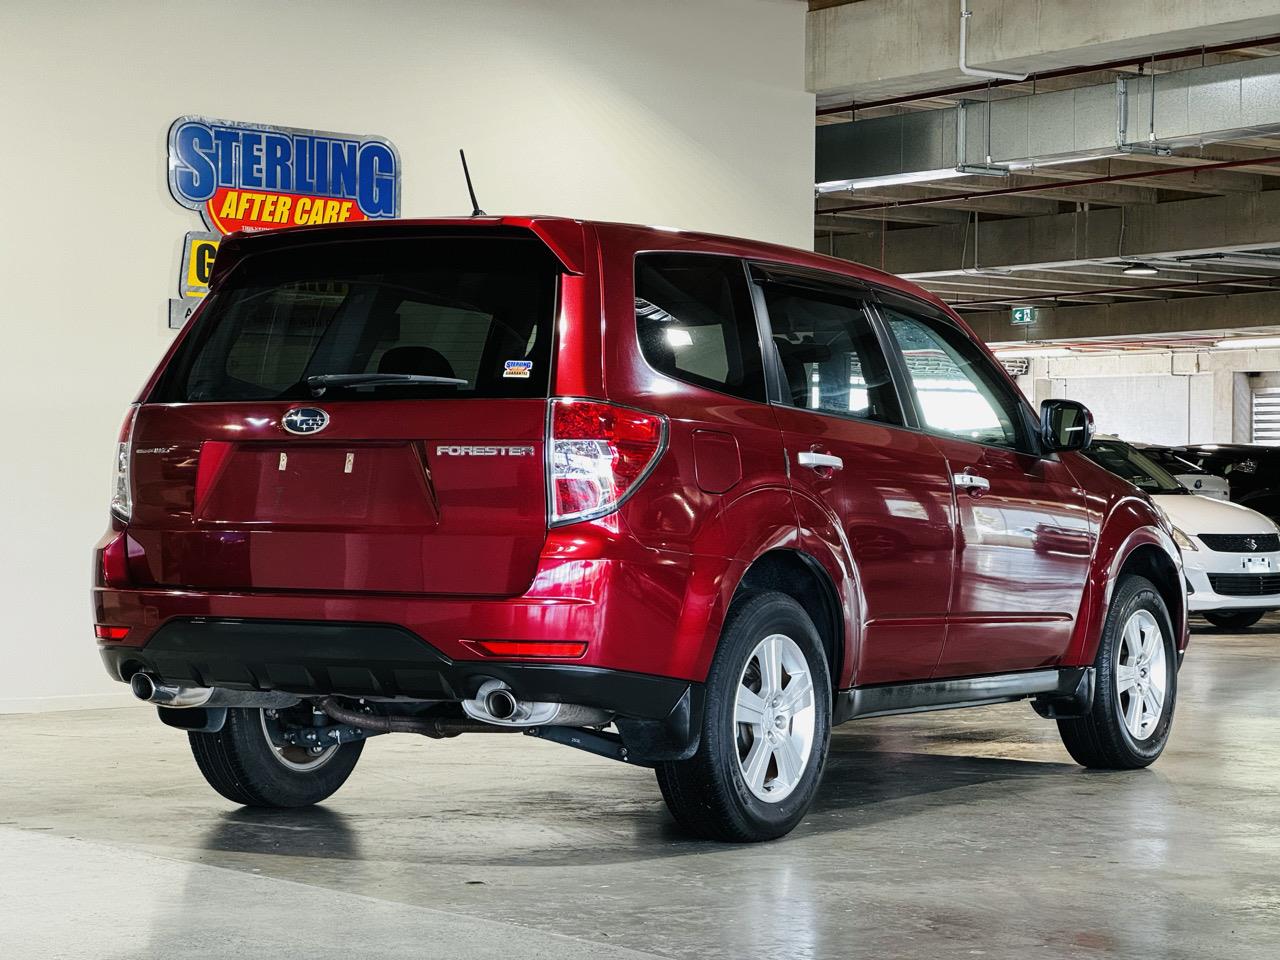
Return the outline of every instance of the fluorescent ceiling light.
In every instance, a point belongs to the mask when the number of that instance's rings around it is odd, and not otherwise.
[[[1140,262],[1134,262],[1126,265],[1122,272],[1128,276],[1153,276],[1158,274],[1158,269],[1146,263]]]
[[[1010,171],[1007,167],[996,165],[985,165],[963,164],[954,168],[908,171],[879,176],[824,182],[816,184],[816,189],[819,194],[842,191],[930,182],[972,176],[1007,177]]]
[[[1271,336],[1269,337],[1253,337],[1229,338],[1218,340],[1216,346],[1222,348],[1257,348],[1280,347],[1280,336]]]
[[[876,187],[904,185],[957,178],[970,175],[954,168],[945,168],[933,170],[908,171],[880,176],[823,182],[816,185],[817,192],[821,194],[849,190],[867,189]]]

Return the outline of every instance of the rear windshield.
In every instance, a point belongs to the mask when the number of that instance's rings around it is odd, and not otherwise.
[[[325,400],[546,397],[558,265],[547,249],[535,239],[455,238],[369,239],[300,247],[246,257],[222,283],[164,373],[150,399],[154,402],[216,402],[309,399],[316,396],[307,378],[326,375],[395,374],[465,380],[465,384],[417,383],[406,385],[355,383],[325,388]]]

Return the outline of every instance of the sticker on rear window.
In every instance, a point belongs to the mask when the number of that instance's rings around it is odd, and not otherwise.
[[[503,378],[529,378],[531,373],[533,362],[528,360],[506,360],[504,366]]]

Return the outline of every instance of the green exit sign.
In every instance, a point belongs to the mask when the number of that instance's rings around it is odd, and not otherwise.
[[[1028,325],[1035,323],[1036,311],[1034,307],[1014,307],[1011,312],[1011,323],[1015,325]]]

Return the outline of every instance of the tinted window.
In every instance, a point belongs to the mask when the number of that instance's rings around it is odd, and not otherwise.
[[[1140,451],[1125,443],[1113,440],[1101,440],[1096,439],[1083,454],[1105,469],[1127,480],[1145,491],[1155,494],[1180,494],[1186,492],[1185,488],[1167,471]]]
[[[306,378],[326,374],[390,373],[465,379],[466,384],[330,388],[325,398],[346,400],[445,397],[521,397],[546,396],[557,263],[538,241],[455,238],[419,240],[362,240],[289,249],[247,257],[219,287],[192,332],[172,360],[151,400],[158,402],[244,401],[311,398]]]
[[[957,329],[939,321],[929,321],[888,307],[884,312],[885,318],[903,354],[922,425],[926,428],[976,442],[1026,450],[1025,426],[1020,415],[1018,402],[982,352],[971,340]]]
[[[843,414],[889,423],[901,423],[900,410],[887,365],[872,327],[861,305],[838,296],[772,283],[764,286],[773,338],[787,392],[783,399],[798,407]]]
[[[1206,472],[1194,464],[1182,459],[1170,451],[1162,448],[1141,448],[1139,452],[1172,474],[1205,474]]]
[[[642,353],[651,367],[668,376],[751,400],[764,400],[764,385],[759,340],[743,264],[735,258],[702,255],[664,254],[642,254],[636,258],[635,301],[637,329]]]

